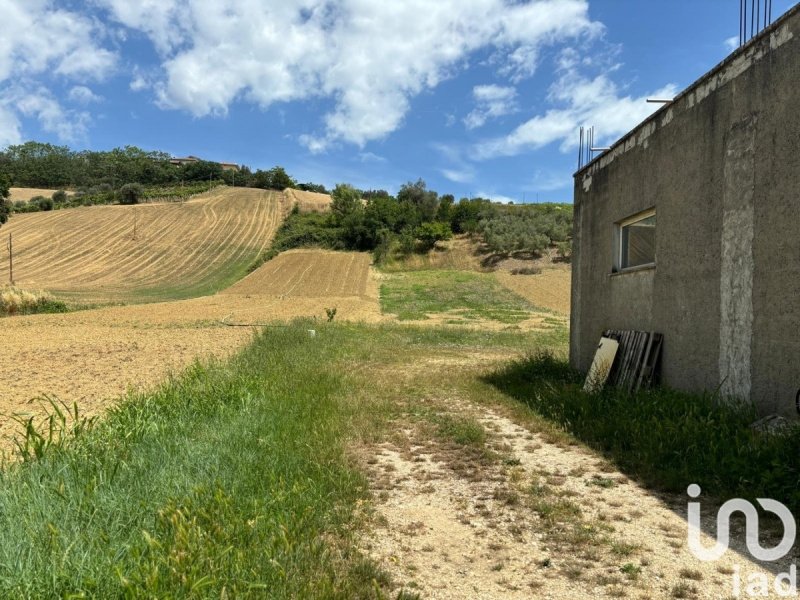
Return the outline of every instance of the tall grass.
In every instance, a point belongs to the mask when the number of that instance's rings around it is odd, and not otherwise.
[[[103,420],[78,427],[71,436],[50,436],[56,443],[34,444],[23,460],[0,472],[0,597],[340,598],[367,597],[377,594],[373,568],[354,552],[350,541],[356,503],[366,492],[363,477],[351,467],[345,453],[346,423],[353,410],[346,403],[351,382],[332,366],[350,344],[348,328],[326,327],[313,339],[306,332],[310,324],[301,322],[257,335],[252,345],[230,362],[199,363],[150,394],[130,396]]]
[[[782,501],[795,510],[800,510],[800,468],[797,458],[800,447],[800,428],[794,428],[781,435],[764,434],[748,427],[758,417],[752,407],[729,405],[712,394],[695,395],[662,388],[632,394],[614,389],[605,389],[602,393],[588,394],[581,390],[582,377],[563,360],[544,353],[517,361],[486,377],[487,381],[506,393],[529,405],[533,410],[613,457],[618,464],[658,488],[683,493],[690,483],[699,483],[705,492],[723,498],[738,496],[747,498],[766,497]]]
[[[8,316],[41,313],[56,313],[67,312],[67,306],[61,301],[56,299],[49,292],[24,290],[14,286],[1,286],[0,291],[0,316]]]

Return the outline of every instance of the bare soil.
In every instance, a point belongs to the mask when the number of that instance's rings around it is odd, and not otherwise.
[[[543,268],[540,273],[530,274],[514,274],[509,270],[498,270],[495,274],[498,281],[506,287],[529,301],[535,306],[548,309],[563,315],[569,315],[570,311],[571,283],[571,272],[568,266],[552,266]]]
[[[50,199],[57,190],[53,189],[29,188],[12,187],[10,190],[10,201],[27,201],[37,196],[43,196]],[[75,192],[67,192],[68,195],[72,195]]]

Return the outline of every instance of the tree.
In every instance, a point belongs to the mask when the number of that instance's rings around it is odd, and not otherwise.
[[[120,189],[119,194],[120,204],[129,205],[137,204],[143,195],[143,187],[137,183],[127,183]]]
[[[335,222],[340,223],[347,217],[353,213],[362,209],[362,204],[359,191],[349,184],[337,184],[331,193],[332,201],[330,207],[331,213]]]
[[[7,222],[11,207],[10,201],[8,200],[10,193],[10,178],[5,174],[0,174],[0,225],[4,224]]]
[[[223,170],[219,163],[209,161],[199,160],[200,161],[185,163],[181,168],[183,179],[187,181],[205,181],[222,179]]]
[[[446,194],[441,197],[437,211],[436,220],[445,223],[450,223],[452,215],[455,199],[452,194]]]
[[[434,248],[437,242],[446,240],[452,238],[452,232],[448,223],[436,222],[427,222],[420,225],[415,231],[415,237],[422,243],[422,249],[426,251]]]
[[[398,193],[397,200],[402,203],[407,203],[415,207],[419,217],[417,225],[421,222],[432,221],[435,219],[439,203],[438,199],[438,195],[435,191],[427,190],[426,184],[423,179],[418,179],[417,182],[404,184]]]
[[[296,185],[296,188],[302,191],[314,192],[316,193],[327,194],[328,192],[323,184],[315,184],[310,182],[308,183],[301,183]]]
[[[281,191],[287,188],[294,188],[297,184],[286,172],[282,167],[277,166],[269,171],[270,188]]]

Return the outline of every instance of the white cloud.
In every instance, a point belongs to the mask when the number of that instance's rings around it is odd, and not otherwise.
[[[87,112],[64,109],[48,89],[42,86],[28,89],[20,86],[13,86],[3,92],[0,103],[5,109],[26,117],[36,118],[44,131],[57,135],[60,140],[70,142],[85,139],[90,116]]]
[[[274,103],[322,97],[332,99],[336,104],[300,142],[318,153],[338,140],[360,145],[384,137],[401,126],[412,98],[462,70],[471,54],[480,49],[494,49],[499,70],[515,80],[531,75],[536,67],[540,47],[570,39],[595,36],[603,27],[589,19],[587,0],[456,0],[385,2],[370,0],[285,0],[279,3],[265,3],[259,0],[230,0],[215,2],[181,2],[177,0],[98,0],[122,25],[145,32],[162,56],[162,74],[154,89],[160,106],[185,110],[196,116],[224,115],[235,100],[245,100],[265,108]]]
[[[63,140],[79,139],[84,135],[88,118],[87,114],[63,109],[51,91],[41,80],[53,75],[67,81],[83,83],[105,79],[115,69],[117,61],[116,53],[103,47],[98,41],[105,38],[105,29],[97,20],[59,7],[52,0],[0,0],[0,14],[3,18],[3,33],[0,37],[0,87],[2,94],[0,101],[0,143],[16,143],[22,139],[20,116],[37,118],[45,130],[56,134]]]
[[[3,104],[0,99],[0,147],[5,147],[14,144],[19,144],[22,140],[21,125],[14,111]]]
[[[485,124],[488,119],[495,118],[513,113],[517,110],[516,91],[515,87],[506,87],[495,85],[482,85],[473,87],[473,94],[477,107],[463,120],[468,130],[480,127]]]
[[[550,101],[557,106],[531,118],[504,136],[486,140],[475,145],[471,156],[478,161],[501,156],[510,156],[537,149],[555,142],[560,142],[560,149],[565,152],[578,147],[577,130],[580,125],[595,125],[598,137],[594,143],[605,143],[613,141],[627,132],[660,107],[645,102],[647,97],[672,97],[678,92],[674,83],[638,97],[622,95],[617,85],[605,73],[592,78],[585,77],[570,67],[551,87],[549,97]]]
[[[521,202],[522,198],[514,198],[500,194],[496,194],[484,191],[480,191],[474,196],[484,198],[497,202],[505,204]]]
[[[89,88],[85,86],[73,86],[68,93],[68,98],[73,102],[83,105],[87,105],[93,103],[100,102],[104,99],[95,93]]]
[[[47,0],[29,0],[22,2],[11,0],[0,0],[0,13],[3,17],[3,34],[0,40],[0,81],[19,75],[29,76],[50,72],[69,77],[79,77],[97,79],[103,78],[113,70],[116,62],[116,54],[99,46],[95,41],[103,36],[103,28],[98,22],[82,15],[54,7],[54,3]]]
[[[444,169],[444,168],[439,171],[444,177],[451,181],[458,183],[468,183],[474,180],[474,171],[470,169],[459,170],[453,169]]]
[[[728,52],[732,52],[739,47],[739,36],[733,36],[724,40],[723,44],[725,48]]]
[[[363,152],[358,154],[359,160],[363,163],[384,163],[388,160],[384,157],[371,152]]]

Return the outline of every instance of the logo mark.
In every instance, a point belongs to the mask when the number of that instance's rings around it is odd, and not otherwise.
[[[729,549],[730,537],[730,519],[734,513],[739,512],[744,515],[746,523],[746,546],[752,557],[760,561],[771,562],[783,558],[793,547],[796,537],[796,522],[790,510],[783,503],[770,499],[758,498],[757,501],[761,508],[778,516],[783,524],[784,532],[781,542],[773,548],[764,548],[759,543],[759,516],[756,507],[751,503],[743,499],[732,499],[725,502],[720,508],[717,514],[717,531],[715,544],[709,548],[705,547],[701,540],[700,502],[688,502],[688,541],[689,549],[695,557],[703,561],[716,561]],[[698,498],[702,492],[698,484],[692,484],[686,489],[690,498]]]

